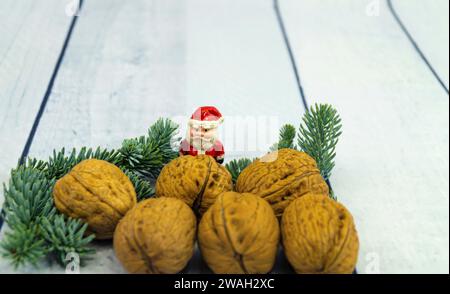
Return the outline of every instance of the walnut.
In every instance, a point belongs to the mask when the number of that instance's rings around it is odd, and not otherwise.
[[[243,170],[239,176],[236,183],[236,191],[253,193],[259,195],[270,203],[275,212],[276,216],[280,217],[285,209],[291,201],[308,193],[324,194],[328,196],[328,186],[322,177],[314,159],[305,153],[291,149],[280,149],[280,150],[270,153],[260,159],[256,160]]]
[[[252,274],[269,272],[274,265],[279,239],[279,224],[269,204],[258,196],[248,193],[225,192],[220,195],[215,202],[202,217],[199,227],[198,238],[201,252],[208,266],[216,273],[241,273]]]
[[[118,225],[114,235],[114,250],[117,257],[124,267],[130,273],[150,273],[155,274],[159,273],[170,274],[180,272],[187,264],[193,255],[194,249],[196,226],[196,217],[190,208],[181,200],[174,198],[152,198],[142,201],[123,218]]]
[[[231,176],[227,169],[217,163],[213,157],[205,155],[192,156],[186,155],[174,159],[163,168],[156,182],[156,197],[174,197],[183,200],[197,212],[201,215],[206,211],[209,206],[213,204],[218,195],[223,192],[232,190],[233,186]]]
[[[286,257],[297,273],[336,273],[340,274],[353,272],[356,265],[359,247],[359,242],[352,215],[343,205],[323,195],[319,195],[309,194],[293,201],[286,209],[282,217],[281,232],[282,230],[282,240]]]
[[[116,166],[105,161],[93,159],[83,161],[78,164],[67,174],[56,182],[53,192],[53,196],[55,205],[60,212],[70,217],[80,219],[87,223],[89,233],[95,233],[96,239],[107,239],[112,237],[115,228],[120,219],[135,205],[137,201],[134,186],[126,175]]]

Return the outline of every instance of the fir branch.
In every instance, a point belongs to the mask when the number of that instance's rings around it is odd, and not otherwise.
[[[68,253],[77,253],[80,259],[81,260],[94,253],[95,253],[95,249],[87,246],[95,237],[94,233],[85,237],[85,233],[88,226],[87,224],[83,224],[80,220],[70,218],[66,218],[62,215],[56,215],[50,218],[44,217],[41,220],[41,233],[43,238],[47,243],[48,251],[55,255],[60,264],[65,264],[65,260]]]
[[[53,178],[58,179],[62,177],[66,174],[76,165],[82,161],[88,159],[93,159],[93,158],[107,161],[111,163],[116,164],[120,161],[120,155],[118,151],[112,150],[103,149],[99,147],[94,150],[91,148],[82,147],[78,153],[75,148],[66,157],[65,148],[58,152],[53,151],[53,156],[49,158],[47,166],[45,170],[46,174],[48,178]]]
[[[143,179],[138,175],[131,171],[127,170],[123,170],[133,184],[136,192],[138,202],[140,201],[151,197],[154,196],[155,192],[154,186],[148,181],[144,179]]]
[[[341,134],[341,120],[336,110],[331,105],[325,104],[316,104],[306,112],[303,118],[303,122],[300,126],[299,130],[298,145],[301,149],[315,159],[322,175],[325,180],[329,179],[332,170],[335,164],[334,159],[336,155],[335,151],[336,145]]]
[[[19,162],[16,169],[19,169],[20,167],[24,168],[28,168],[37,170],[43,172],[45,172],[47,168],[48,163],[42,160],[38,160],[34,158],[27,158],[25,162],[22,164]]]
[[[5,222],[9,225],[10,230],[6,232],[0,243],[3,256],[9,259],[14,267],[18,267],[26,263],[36,264],[38,260],[46,255],[47,251],[45,244],[39,234],[39,220],[40,216],[49,216],[55,213],[51,193],[54,181],[48,180],[43,172],[33,167],[37,161],[29,161],[28,165],[20,166],[16,169],[12,169],[8,187],[4,183],[4,200],[3,211]]]
[[[174,158],[178,156],[178,152],[172,148],[172,145],[181,139],[174,137],[178,130],[178,125],[168,119],[159,119],[156,123],[151,126],[147,136],[142,136],[138,138],[124,140],[122,147],[119,151],[121,155],[121,159],[120,166],[135,173],[139,176],[148,180],[155,180],[159,174],[163,166]]]
[[[37,225],[33,225],[29,227],[23,224],[19,223],[12,230],[6,231],[0,245],[2,256],[10,260],[11,263],[16,269],[28,263],[35,265],[42,258],[47,254],[47,249],[43,240],[40,238]]]
[[[174,138],[174,137],[178,131],[179,126],[175,123],[169,119],[158,119],[156,123],[151,126],[148,132],[148,137],[150,142],[154,142],[158,147],[160,151],[162,161],[164,164],[167,163],[173,159],[178,156],[178,151],[173,149],[173,145],[182,138]]]
[[[11,176],[8,187],[4,184],[4,196],[5,198],[3,208],[6,222],[11,227],[15,227],[22,223],[25,227],[30,227],[35,224],[40,216],[48,216],[54,213],[52,194],[52,188],[55,182],[46,178],[44,173],[34,168],[21,166],[11,172]]]
[[[60,258],[64,253],[75,252],[82,257],[93,250],[86,246],[94,237],[83,237],[87,226],[82,226],[81,222],[65,218],[57,212],[53,202],[52,191],[56,180],[47,178],[45,172],[32,167],[36,161],[28,161],[28,163],[11,171],[11,176],[8,187],[4,184],[4,191],[5,199],[3,209],[6,222],[9,228],[0,244],[4,256],[10,259],[11,263],[16,267],[20,266],[26,263],[36,264],[39,259],[50,253],[56,253]]]
[[[296,149],[296,147],[294,143],[294,141],[296,134],[296,130],[294,126],[289,124],[284,124],[280,130],[278,143],[274,144],[269,150],[274,151],[285,148]]]
[[[237,179],[240,174],[248,165],[252,163],[252,160],[251,160],[247,158],[241,158],[239,159],[235,159],[226,164],[225,166],[230,173],[232,177],[233,183],[236,183]]]

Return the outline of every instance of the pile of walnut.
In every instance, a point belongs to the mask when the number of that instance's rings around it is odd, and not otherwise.
[[[289,149],[281,149],[256,160],[241,172],[234,188],[230,173],[211,157],[205,155],[193,156],[187,155],[176,158],[164,167],[156,181],[156,197],[143,201],[136,205],[136,195],[130,180],[116,167],[100,160],[89,160],[82,162],[56,184],[54,191],[55,204],[60,211],[72,217],[83,219],[89,226],[89,230],[101,239],[114,237],[114,249],[117,257],[127,271],[131,273],[178,273],[185,268],[193,254],[197,234],[199,248],[206,263],[214,273],[227,273],[260,274],[270,272],[274,265],[280,240],[289,263],[297,273],[352,273],[356,265],[359,247],[359,242],[352,216],[344,206],[328,197],[328,186],[322,178],[314,160],[305,153]]]

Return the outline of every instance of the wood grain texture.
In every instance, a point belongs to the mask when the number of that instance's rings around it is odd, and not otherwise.
[[[448,97],[417,55],[390,14],[384,1],[379,1],[379,14],[372,16],[367,15],[367,5],[374,1],[347,1],[345,6],[330,0],[320,1],[281,0],[280,5],[286,21],[286,25],[302,76],[305,90],[310,102],[326,102],[335,105],[343,119],[343,134],[337,150],[336,166],[332,179],[337,196],[354,215],[361,242],[358,270],[363,273],[375,272],[388,273],[448,273],[449,265],[449,184],[448,180],[449,172],[449,101]],[[428,16],[428,22],[414,25],[426,26],[429,32],[441,24],[432,22],[446,17],[447,8],[441,7]],[[430,52],[433,60],[443,58]]]
[[[393,0],[392,2],[399,16],[410,33],[414,38],[416,42],[426,57],[433,66],[436,71],[441,78],[448,89],[449,85],[449,1],[443,0],[426,1],[414,0]]]
[[[59,0],[50,0],[39,4],[35,1],[31,0],[16,1],[12,0],[5,0],[0,3],[0,119],[0,144],[2,148],[0,155],[0,184],[9,178],[10,169],[16,166],[40,105],[65,38],[71,19],[65,13],[65,4]],[[3,202],[3,188],[0,192],[0,206]]]
[[[188,114],[200,105],[216,105],[226,117],[221,133],[225,147],[227,159],[245,156],[250,157],[259,156],[267,152],[269,146],[277,140],[279,128],[284,123],[298,124],[304,111],[297,90],[288,55],[276,17],[274,13],[272,0],[230,1],[197,1],[190,1],[187,7],[187,35],[186,58],[188,71],[186,87],[187,108],[184,115]]]
[[[286,122],[297,124],[303,111],[284,43],[269,0],[229,1],[143,1],[90,0],[85,4],[31,150],[31,155],[46,159],[53,148],[91,146],[117,147],[123,138],[144,134],[149,125],[159,116],[173,117],[185,129],[186,118],[198,105],[211,104],[218,106],[227,119],[221,130],[228,158],[257,155],[265,150],[277,134],[279,124]],[[309,103],[326,102],[335,105],[343,118],[344,132],[337,151],[338,155],[332,181],[338,197],[354,215],[361,242],[358,270],[362,272],[403,273],[448,273],[449,221],[448,206],[449,166],[448,98],[424,65],[388,11],[385,1],[348,1],[343,5],[330,0],[279,0]],[[60,49],[51,44],[62,42],[70,20],[64,13],[64,3],[59,2],[59,8],[51,7],[52,0],[40,5],[30,1],[7,1],[0,3],[0,140],[5,149],[0,158],[0,180],[7,177],[10,167],[15,165],[43,95],[56,59],[49,58]],[[445,19],[448,23],[448,3],[393,0],[398,12],[431,62],[448,83],[448,41],[448,27],[441,24]],[[110,243],[96,243],[97,255],[82,269],[83,273],[124,273],[113,254]],[[64,273],[64,268],[44,262],[37,268],[21,268],[20,272]],[[186,272],[207,271],[197,251]],[[366,13],[369,3],[379,3],[379,14],[371,16]],[[284,272],[288,267],[285,260],[280,258],[273,272]],[[0,272],[15,272],[1,257]],[[55,17],[41,17],[48,12]],[[47,41],[41,45],[36,39]]]
[[[196,107],[206,104],[216,105],[225,116],[225,124],[221,131],[227,154],[227,159],[241,155],[261,154],[276,140],[280,124],[289,121],[297,123],[303,112],[286,51],[272,8],[272,1],[253,0],[243,2],[221,0],[213,3],[207,0],[183,1],[150,1],[144,0],[122,1],[114,0],[102,1],[98,0],[85,2],[56,82],[30,152],[33,157],[46,158],[54,148],[92,146],[118,147],[124,138],[145,134],[148,126],[161,116],[171,117],[183,126],[180,134],[184,135],[186,121]],[[96,244],[97,254],[81,271],[85,273],[122,273],[123,269],[115,258],[110,244]],[[206,272],[206,268],[197,250],[186,272]],[[28,272],[64,272],[61,267],[44,263],[39,269],[26,268],[21,270]],[[2,261],[0,265],[0,271],[14,271]],[[248,135],[250,143],[239,145]],[[263,142],[257,142],[256,137],[265,137]]]

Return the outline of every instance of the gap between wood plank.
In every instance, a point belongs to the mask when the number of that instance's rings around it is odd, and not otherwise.
[[[284,24],[283,18],[280,10],[278,0],[273,0],[275,13],[281,30],[290,59],[294,73],[296,79],[299,92],[305,111],[308,111],[308,105],[305,93],[302,86],[298,69],[296,63],[290,44],[289,38],[286,31]],[[333,190],[329,179],[325,179],[330,191],[331,194]],[[357,270],[355,267],[353,274],[357,274]]]
[[[282,33],[286,48],[288,52],[293,71],[296,79],[297,85],[299,92],[305,111],[309,110],[308,109],[308,106],[305,93],[304,92],[301,82],[300,75],[297,67],[295,58],[292,51],[288,35],[287,34],[284,23],[283,18],[280,11],[279,6],[278,0],[273,0],[273,5],[279,26]]]
[[[60,68],[74,28],[76,24],[78,17],[76,13],[73,18],[71,23],[56,64],[52,74],[48,85],[37,114],[23,150],[19,161],[20,165],[24,163],[29,153],[30,148],[33,142],[34,137],[40,121],[46,106],[51,93],[52,89]],[[83,4],[83,0],[79,0],[79,4],[78,13],[81,9]]]
[[[391,13],[395,20],[414,48],[423,62],[424,62],[435,78],[447,94],[448,96],[449,94],[449,90],[440,77],[434,68],[428,60],[425,55],[420,48],[417,43],[401,20],[394,7],[392,3],[392,0],[387,0],[388,7]]]
[[[38,111],[29,134],[23,150],[19,160],[19,164],[24,164],[29,153],[30,148],[33,142],[34,137],[40,121],[43,114],[49,98],[60,67],[64,58],[65,53],[68,47],[70,39],[78,18],[78,14],[75,14],[72,19],[69,29],[67,33],[60,53],[53,71],[45,93]],[[2,228],[4,221],[4,212],[3,207],[0,213],[0,232]],[[81,10],[84,0],[79,0],[79,5],[77,13]]]
[[[297,84],[299,91],[300,97],[302,101],[305,111],[308,111],[308,106],[307,99],[302,86],[298,69],[296,63],[290,44],[289,38],[286,31],[284,24],[283,18],[280,10],[278,0],[273,0],[274,6],[274,8],[281,31],[283,35],[283,38],[285,42],[285,45],[287,49],[294,74],[296,78]],[[332,189],[330,181],[327,178],[326,182],[332,192]]]

